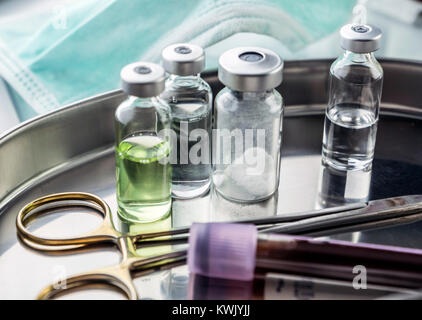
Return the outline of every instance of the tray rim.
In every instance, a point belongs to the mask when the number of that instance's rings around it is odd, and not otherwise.
[[[13,200],[19,197],[22,193],[26,192],[35,181],[43,181],[71,169],[79,164],[84,163],[92,159],[103,156],[111,152],[113,144],[94,149],[87,153],[82,153],[70,158],[72,162],[67,164],[60,163],[46,169],[20,182],[16,185],[0,199],[0,212],[7,208]],[[92,103],[100,103],[109,99],[124,98],[125,96],[122,90],[118,89],[103,93],[74,102],[52,111],[35,117],[21,123],[0,135],[0,148],[9,141],[42,122],[51,119],[59,118],[61,114],[65,114],[73,111],[78,108],[83,108]],[[385,115],[410,119],[422,120],[422,107],[402,105],[396,103],[382,102],[380,110],[381,117]],[[324,113],[326,104],[320,103],[313,104],[301,104],[285,105],[285,117],[299,117],[320,115]],[[318,67],[325,70],[331,63],[333,59],[319,59],[315,60],[297,60],[287,61],[285,65],[285,73],[299,74],[298,69],[303,68],[308,69],[314,67]],[[419,68],[422,75],[422,62],[416,61],[392,59],[379,59],[383,65],[398,65],[402,67],[411,68],[415,67]],[[217,78],[217,70],[208,70],[202,74],[205,79]]]
[[[27,127],[41,120],[66,111],[77,106],[85,104],[97,99],[104,99],[124,94],[121,89],[116,89],[114,90],[108,91],[67,104],[64,105],[57,109],[51,111],[47,113],[38,115],[22,122],[16,125],[0,134],[0,145],[4,139],[17,133],[22,129]],[[312,63],[319,63],[324,64],[331,63],[335,59],[330,58],[326,59],[294,60],[285,61],[283,72],[289,73],[290,69],[297,68]],[[377,60],[383,65],[391,65],[398,64],[401,66],[411,67],[412,66],[421,68],[422,73],[422,61],[413,60],[407,59],[381,58]],[[381,102],[380,110],[381,114],[387,112],[394,112],[396,108],[412,111],[419,111],[422,117],[422,108],[394,103],[389,103]],[[217,77],[217,69],[209,70],[202,73],[203,78]],[[285,105],[286,110],[302,104],[298,104],[296,105]],[[289,115],[286,111],[286,116],[290,116]],[[305,104],[308,106],[313,104]]]

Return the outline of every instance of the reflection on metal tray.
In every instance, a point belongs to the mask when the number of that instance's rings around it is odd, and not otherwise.
[[[113,146],[114,138],[114,109],[125,97],[119,90],[76,103],[25,123],[16,129],[0,137],[0,298],[34,298],[42,288],[64,274],[69,275],[116,263],[120,260],[116,253],[107,250],[75,256],[51,256],[39,254],[24,247],[16,237],[15,219],[18,211],[26,202],[43,195],[66,191],[82,191],[94,193],[104,198],[116,213]],[[144,226],[128,227],[130,231],[153,231],[158,229],[188,225],[194,221],[227,220],[251,218],[309,210],[319,206],[321,201],[318,191],[320,180],[320,154],[329,65],[331,60],[287,62],[281,91],[286,103],[282,157],[282,166],[279,193],[267,201],[252,205],[243,205],[229,202],[213,191],[200,198],[173,202],[173,218]],[[422,82],[422,64],[384,60],[385,79],[376,151],[369,197],[374,199],[411,194],[422,194],[422,92],[419,87]],[[354,241],[379,243],[422,248],[422,223],[418,215],[405,219],[392,219],[350,229],[349,233],[330,231],[331,237]],[[136,284],[141,298],[183,298],[186,294],[186,269],[180,268],[137,279]],[[74,210],[65,214],[47,216],[30,227],[40,233],[57,236],[74,235],[87,231],[100,221],[93,215],[82,215],[82,211]],[[222,87],[213,71],[204,75],[215,93]],[[78,293],[78,298],[99,298],[98,291]],[[101,292],[101,298],[114,297],[113,293]],[[83,218],[84,230],[74,230],[73,226],[79,226]],[[338,185],[338,176],[328,180]],[[150,254],[147,249],[139,254]],[[359,178],[357,188],[363,180]],[[164,252],[170,248],[160,248]]]

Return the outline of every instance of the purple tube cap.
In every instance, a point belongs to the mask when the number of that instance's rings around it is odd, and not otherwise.
[[[189,271],[192,273],[215,278],[249,281],[253,279],[254,275],[257,241],[257,230],[255,226],[246,224],[216,223],[194,223],[190,229],[188,256],[188,263]]]

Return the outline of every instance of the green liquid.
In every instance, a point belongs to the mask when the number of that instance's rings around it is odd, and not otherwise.
[[[168,215],[171,207],[171,164],[167,162],[170,151],[170,147],[169,143],[152,133],[138,133],[123,140],[116,149],[116,166],[117,188],[117,197],[119,209],[119,215],[125,220],[133,222],[150,222],[158,220]]]

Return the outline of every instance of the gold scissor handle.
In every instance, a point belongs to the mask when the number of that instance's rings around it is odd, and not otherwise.
[[[119,265],[103,268],[73,276],[69,278],[48,286],[41,291],[37,298],[42,300],[53,299],[71,292],[93,288],[103,288],[114,289],[125,295],[129,300],[135,300],[139,297],[133,282],[132,277],[138,277],[185,264],[187,251],[181,250],[147,258],[133,257],[128,257],[122,261]]]
[[[99,269],[95,271],[79,274],[63,280],[58,283],[50,285],[44,288],[36,298],[40,300],[44,300],[53,299],[60,296],[76,291],[93,288],[103,288],[112,289],[124,294],[126,298],[133,300],[137,300],[138,296],[130,275],[130,270],[123,264],[121,264],[116,266]]]
[[[18,233],[21,239],[29,246],[34,249],[44,251],[48,248],[59,251],[78,248],[92,244],[99,244],[107,242],[111,242],[116,243],[121,234],[113,228],[111,221],[111,212],[107,203],[100,198],[92,194],[80,192],[67,192],[65,193],[59,193],[46,196],[37,199],[31,202],[21,209],[17,216],[16,223]],[[103,220],[99,227],[94,230],[77,237],[69,238],[47,238],[37,236],[29,231],[26,226],[31,220],[35,219],[42,213],[41,209],[64,208],[77,206],[92,208],[101,213]]]

